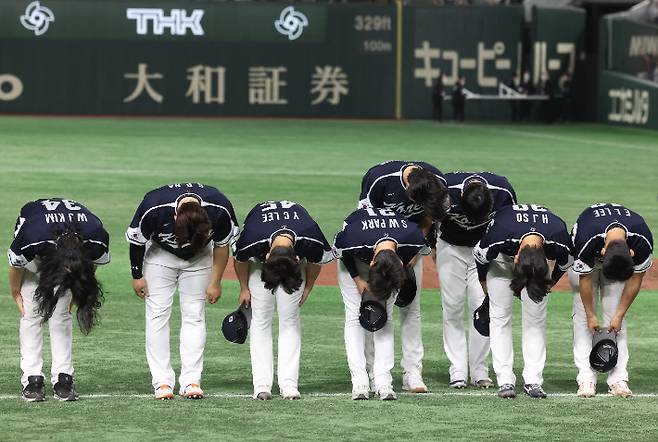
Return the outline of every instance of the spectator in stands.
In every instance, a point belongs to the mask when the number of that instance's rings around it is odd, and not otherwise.
[[[441,73],[438,78],[433,89],[432,97],[433,105],[433,119],[436,121],[442,121],[442,111],[444,94],[443,79],[443,73]]]
[[[565,71],[561,77],[560,77],[558,85],[560,89],[561,93],[561,106],[560,119],[563,121],[572,121],[572,77],[570,71]]]
[[[534,95],[536,91],[535,86],[532,81],[531,75],[528,70],[524,70],[522,76],[521,86],[523,89],[525,95]],[[531,119],[532,111],[532,100],[522,100],[520,104],[520,112],[521,120],[528,121]]]
[[[520,100],[514,99],[510,99],[511,117],[512,121],[516,122],[520,120]],[[510,80],[507,85],[510,89],[518,93],[523,93],[523,88],[518,75],[515,73]]]
[[[541,76],[540,85],[539,90],[548,98],[542,101],[541,111],[542,115],[542,119],[545,123],[550,124],[554,122],[555,116],[555,92],[554,87],[547,72],[545,70]]]
[[[453,118],[455,121],[464,122],[465,104],[466,98],[464,88],[465,84],[465,80],[464,76],[460,76],[454,86],[452,94]]]

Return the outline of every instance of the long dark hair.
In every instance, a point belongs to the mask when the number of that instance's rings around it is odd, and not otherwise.
[[[604,277],[613,281],[627,281],[634,273],[634,262],[627,244],[625,240],[614,240],[607,245],[605,255],[603,256],[602,271]]]
[[[81,330],[84,334],[88,334],[99,321],[98,310],[104,301],[103,290],[95,275],[95,263],[86,255],[83,242],[76,230],[69,228],[60,234],[54,247],[49,249],[40,256],[39,281],[34,296],[38,306],[38,312],[43,318],[44,323],[51,318],[59,300],[69,289],[72,294],[72,302],[77,305],[76,317]]]
[[[385,249],[378,252],[374,259],[374,264],[369,268],[368,283],[371,294],[381,301],[387,300],[395,291],[400,289],[406,277],[404,266],[394,250]]]
[[[279,285],[286,293],[291,294],[299,289],[303,281],[300,264],[294,249],[291,247],[277,246],[272,249],[267,260],[263,263],[261,275],[261,279],[264,283],[264,287],[269,290],[274,294]]]
[[[428,170],[420,168],[415,168],[409,174],[408,181],[407,194],[411,200],[422,206],[424,211],[428,215],[434,220],[441,221],[445,218],[450,207],[449,200],[448,190],[444,183],[432,172]]]
[[[177,210],[176,223],[175,228],[176,240],[179,247],[189,243],[189,249],[194,256],[203,249],[208,242],[211,225],[210,220],[206,211],[199,203],[193,202],[187,202],[180,205]]]
[[[543,247],[526,246],[520,249],[518,263],[512,268],[512,279],[509,287],[519,296],[523,288],[526,288],[529,298],[537,303],[541,302],[548,293],[551,286],[551,279],[549,273],[549,268]]]

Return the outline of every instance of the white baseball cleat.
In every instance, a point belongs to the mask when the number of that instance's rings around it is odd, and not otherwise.
[[[353,385],[352,396],[352,400],[368,400],[369,398],[370,390],[370,386],[368,385],[355,385],[354,387]]]
[[[155,391],[155,399],[160,400],[169,400],[174,399],[174,394],[172,388],[168,385],[162,384],[158,386],[158,387]]]
[[[594,397],[596,394],[596,384],[592,382],[584,382],[580,383],[578,388],[577,395],[579,397],[587,398]]]
[[[403,380],[402,389],[409,392],[414,393],[427,393],[428,389],[422,378],[419,374],[413,373],[404,373],[403,376]]]
[[[179,391],[179,394],[184,397],[190,399],[201,399],[204,397],[204,393],[198,384],[192,383],[186,386]]]
[[[449,384],[450,389],[451,388],[458,389],[463,389],[467,387],[467,384],[465,380],[460,380],[451,381]]]
[[[292,400],[297,400],[301,398],[301,395],[297,388],[293,387],[289,387],[285,388],[281,388],[281,396],[283,399]]]
[[[397,397],[391,385],[387,385],[380,387],[377,392],[377,394],[382,401],[388,401],[397,400]]]
[[[472,383],[473,386],[479,388],[484,389],[488,389],[494,386],[492,379],[486,378],[485,379],[481,379],[477,381]]]
[[[615,396],[624,398],[631,397],[633,394],[628,385],[626,381],[622,380],[609,386],[609,393]]]
[[[252,399],[265,401],[273,399],[272,398],[272,396],[271,392],[267,391],[260,391],[262,392],[255,393]]]

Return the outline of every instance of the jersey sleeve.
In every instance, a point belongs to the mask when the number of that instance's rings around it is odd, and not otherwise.
[[[36,254],[36,247],[26,245],[24,230],[18,229],[15,234],[15,237],[9,248],[8,253],[9,264],[13,267],[25,267],[33,260]]]
[[[235,260],[241,262],[245,262],[253,258],[258,257],[259,253],[259,242],[249,243],[253,238],[249,231],[245,228],[241,233],[236,241],[234,241],[233,250],[233,255]]]
[[[325,264],[333,260],[332,248],[327,241],[319,226],[316,223],[309,233],[309,239],[303,240],[303,245],[302,245],[305,257],[309,262],[317,264]]]
[[[375,171],[375,167],[366,173],[362,179],[360,199],[357,208],[364,208],[383,207],[384,195],[383,182],[382,180],[378,180]]]
[[[85,241],[85,248],[87,252],[87,256],[97,265],[104,265],[109,263],[111,259],[109,248],[109,233],[101,226],[87,239]]]
[[[495,219],[489,223],[485,234],[479,242],[475,246],[473,250],[473,255],[477,263],[485,265],[488,264],[498,256],[502,242],[492,242],[493,234],[492,236],[493,231],[492,227],[494,226]]]
[[[572,241],[565,227],[556,236],[552,245],[554,247],[555,265],[551,275],[552,283],[556,284],[562,276],[573,264],[573,246]]]
[[[227,202],[226,207],[219,208],[218,215],[214,221],[213,240],[215,247],[223,247],[234,243],[239,233],[239,227],[234,210],[231,204]]]
[[[506,177],[504,180],[504,187],[507,191],[500,192],[504,195],[501,199],[501,206],[513,205],[517,204],[517,198],[516,193],[513,187]]]
[[[475,259],[479,281],[486,281],[489,268],[490,262],[496,258],[500,252],[500,249],[504,241],[498,242],[493,242],[493,227],[495,219],[490,222],[490,223],[484,236],[473,248],[473,255]]]
[[[138,207],[131,222],[129,227],[126,232],[126,238],[129,243],[140,246],[144,246],[151,238],[154,232],[154,220],[148,203],[145,197]]]
[[[574,261],[573,256],[573,246],[571,238],[568,233],[565,227],[558,235],[555,242],[556,252],[556,262],[557,266],[564,272],[569,269],[572,265]]]
[[[595,264],[596,257],[599,255],[600,251],[597,246],[598,242],[588,238],[584,239],[582,232],[579,231],[579,225],[577,221],[572,228],[571,237],[573,258],[574,256],[573,269],[575,273],[582,274],[588,274],[592,272]]]
[[[634,271],[636,273],[642,273],[647,271],[651,267],[653,260],[653,239],[651,231],[645,223],[642,227],[642,241],[638,242],[642,246],[635,246],[633,250],[635,255],[633,258],[635,264]]]
[[[358,269],[356,265],[355,259],[352,251],[348,250],[344,250],[345,245],[344,242],[344,229],[335,235],[334,242],[332,249],[332,254],[335,259],[339,259],[347,269],[351,276],[353,278],[359,275]],[[347,226],[344,223],[343,229]]]

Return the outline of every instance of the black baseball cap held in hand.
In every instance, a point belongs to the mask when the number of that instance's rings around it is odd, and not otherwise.
[[[222,333],[227,340],[234,343],[243,344],[246,340],[247,337],[252,315],[251,309],[241,305],[239,308],[225,317],[222,324]]]
[[[481,306],[476,309],[473,314],[473,324],[475,329],[483,336],[488,337],[490,334],[490,326],[489,303],[489,297],[487,294]]]
[[[397,297],[395,301],[395,305],[399,307],[405,307],[409,305],[414,299],[416,295],[417,289],[416,279],[415,274],[413,267],[406,267],[406,277],[398,293]]]
[[[359,321],[362,327],[368,331],[374,332],[384,327],[387,321],[387,313],[386,306],[376,299],[373,295],[366,291],[362,295],[362,299],[359,312]]]
[[[618,349],[616,341],[617,333],[614,331],[601,330],[593,333],[592,349],[589,358],[591,367],[596,371],[603,373],[609,372],[617,365],[618,357]]]

